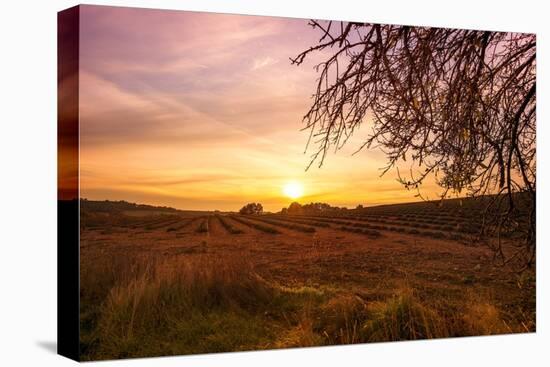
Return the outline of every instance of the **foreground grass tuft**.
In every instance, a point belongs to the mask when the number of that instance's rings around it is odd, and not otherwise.
[[[84,298],[81,312],[84,359],[103,359],[232,351],[271,348],[276,344],[276,339],[305,303],[322,298],[322,292],[313,292],[308,289],[286,289],[269,284],[256,274],[243,258],[216,258],[205,255],[196,255],[168,263],[161,260],[150,261],[140,258],[128,259],[127,263],[122,264],[120,259],[111,264],[103,264],[103,273],[110,276],[95,279],[83,277]]]
[[[392,341],[426,339],[449,337],[449,332],[445,320],[434,311],[423,305],[413,294],[412,289],[402,289],[399,294],[391,298],[385,302],[378,302],[371,305],[368,310],[368,319],[363,326],[361,333],[364,337],[365,341]]]

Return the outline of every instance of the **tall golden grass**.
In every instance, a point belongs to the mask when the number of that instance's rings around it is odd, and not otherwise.
[[[85,337],[87,352],[95,358],[109,358],[169,354],[177,354],[237,350],[254,347],[258,341],[269,331],[263,329],[263,323],[256,319],[258,311],[265,309],[277,296],[275,288],[271,287],[251,270],[248,262],[238,258],[222,258],[205,255],[196,255],[168,261],[157,258],[148,259],[141,257],[112,258],[107,262],[88,264],[95,269],[88,269],[81,279],[82,295],[82,317],[84,322],[92,318],[91,324],[82,328],[89,332]],[[258,338],[245,339],[249,331],[254,331]],[[241,328],[232,334],[226,327]],[[228,337],[216,340],[224,333],[231,333]],[[242,336],[235,335],[242,330]]]
[[[436,307],[421,299],[410,286],[406,285],[395,290],[394,295],[382,301],[367,301],[345,290],[302,288],[288,288],[268,282],[258,275],[246,257],[237,255],[225,257],[202,254],[179,256],[168,258],[122,253],[83,258],[81,269],[81,334],[83,359],[105,359],[274,348],[405,340],[474,335],[484,335],[523,331],[520,327],[505,323],[498,308],[480,297],[466,297],[461,305],[453,305],[455,312],[445,312],[445,303]]]

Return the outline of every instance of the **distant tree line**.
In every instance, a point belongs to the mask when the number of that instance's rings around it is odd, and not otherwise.
[[[282,207],[281,214],[296,215],[315,215],[325,213],[335,213],[348,211],[349,209],[345,207],[338,207],[332,206],[326,203],[319,202],[306,204],[302,205],[297,202],[292,202],[287,209]],[[355,209],[362,209],[364,206],[360,205]]]
[[[108,200],[101,201],[89,200],[85,198],[80,200],[80,205],[82,210],[87,210],[97,212],[103,212],[107,213],[129,211],[137,210],[150,211],[156,211],[177,212],[179,210],[171,207],[163,206],[154,206],[150,205],[142,204],[131,203],[123,200],[116,201]]]

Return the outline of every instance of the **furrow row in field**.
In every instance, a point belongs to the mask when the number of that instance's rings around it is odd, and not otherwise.
[[[424,224],[433,226],[435,230],[437,226],[442,227],[438,229],[444,230],[453,231],[454,227],[461,228],[465,230],[474,230],[472,223],[461,222],[457,222],[449,223],[449,222],[436,219],[428,219],[406,218],[402,218],[396,217],[388,219],[382,218],[373,217],[355,216],[346,216],[345,219],[364,221],[368,221],[381,223],[388,224],[400,224],[404,225],[408,224],[415,225],[420,224]]]
[[[146,230],[155,230],[164,228],[180,222],[183,219],[181,218],[177,218],[172,220],[164,221],[159,223],[146,225],[144,228]]]
[[[355,223],[347,221],[336,220],[330,219],[319,219],[320,220],[319,224],[323,225],[327,225],[335,229],[347,231],[357,233],[361,233],[368,234],[372,236],[378,236],[381,234],[376,230],[381,229],[379,226],[374,226],[364,223]],[[318,220],[316,219],[311,219],[312,222]],[[293,219],[289,218],[286,220],[292,221]]]
[[[280,221],[275,219],[271,219],[266,217],[257,217],[247,216],[246,218],[250,219],[250,220],[263,222],[268,224],[285,228],[296,231],[307,233],[311,233],[315,232],[315,227],[306,226],[298,224],[293,224],[288,222]]]
[[[276,229],[270,226],[267,226],[263,224],[261,224],[257,222],[252,222],[248,220],[243,219],[243,217],[232,215],[230,218],[244,225],[261,231],[266,233],[273,234],[279,234],[280,232]]]
[[[379,237],[382,235],[379,231],[372,229],[364,228],[350,227],[343,226],[335,228],[344,231],[350,232],[367,235],[371,237]]]
[[[147,220],[145,220],[129,225],[129,227],[134,229],[139,228],[143,228],[148,226],[155,225],[166,222],[172,221],[175,218],[172,216],[166,216],[162,218],[151,218]]]
[[[181,230],[186,228],[196,221],[198,219],[196,218],[190,218],[186,219],[180,224],[174,226],[172,225],[167,228],[166,231],[169,232],[181,231]]]
[[[196,228],[196,232],[201,233],[208,233],[209,231],[209,217],[203,217],[197,229]]]
[[[235,227],[230,223],[229,222],[226,217],[219,215],[214,216],[216,217],[226,231],[231,234],[241,234],[245,232]]]
[[[357,217],[338,217],[344,219],[330,219],[327,217],[320,217],[310,216],[311,219],[317,218],[319,220],[328,223],[347,225],[354,223],[349,221],[354,221],[363,223],[366,222],[373,222],[378,224],[376,225],[370,225],[372,229],[378,229],[387,230],[388,227],[396,226],[401,227],[411,227],[415,229],[419,229],[439,231],[446,232],[472,234],[477,232],[472,228],[457,226],[453,227],[448,225],[443,226],[441,225],[436,225],[395,220],[382,220],[368,219]]]
[[[447,228],[441,228],[448,230],[453,230],[453,227],[458,227],[464,229],[464,231],[469,231],[472,233],[478,230],[479,226],[474,223],[470,221],[458,220],[450,220],[433,217],[419,217],[397,216],[390,218],[371,216],[345,216],[340,218],[368,221],[388,222],[393,221],[408,222],[412,222],[431,225],[439,225]]]
[[[372,231],[372,235],[377,235],[376,232],[381,231],[385,231],[396,232],[429,237],[434,238],[446,238],[454,240],[461,241],[465,239],[462,235],[455,233],[448,233],[448,234],[438,231],[418,230],[418,226],[412,225],[407,226],[403,225],[396,226],[392,225],[374,225],[362,222],[356,222],[334,219],[329,219],[317,217],[312,217],[318,219],[311,219],[334,225],[334,228],[351,232],[362,233]]]
[[[375,212],[361,211],[353,213],[359,216],[371,216],[386,217],[399,216],[422,217],[429,217],[451,219],[456,219],[461,220],[470,219],[471,217],[479,214],[479,211],[471,209],[465,209],[461,211],[428,210],[424,209],[418,209],[416,210],[402,210],[380,211]]]
[[[273,218],[280,221],[285,221],[285,222],[302,224],[310,226],[328,228],[330,227],[330,224],[322,222],[318,222],[314,220],[293,218],[291,219],[287,217],[280,215],[269,215],[268,218]]]

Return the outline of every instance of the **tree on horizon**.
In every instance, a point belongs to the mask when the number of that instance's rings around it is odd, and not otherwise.
[[[240,215],[241,214],[248,215],[255,215],[263,213],[263,208],[262,204],[258,203],[248,203],[239,210]]]

